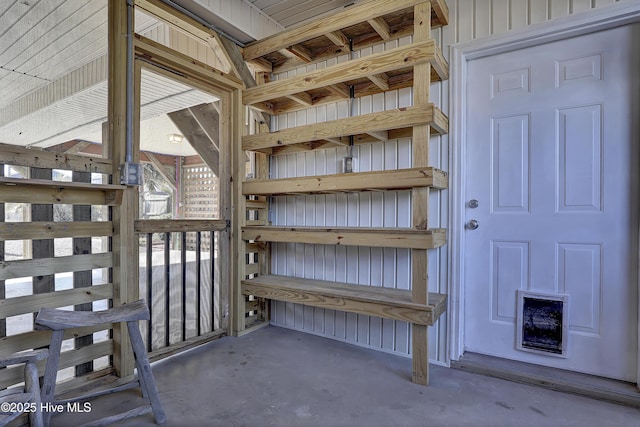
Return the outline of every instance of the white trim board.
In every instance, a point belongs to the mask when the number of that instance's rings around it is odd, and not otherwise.
[[[450,280],[449,293],[448,328],[450,332],[448,339],[449,360],[458,360],[464,352],[464,309],[465,305],[463,285],[464,269],[463,256],[465,247],[464,230],[465,183],[464,144],[466,137],[466,87],[468,62],[475,59],[582,35],[634,23],[640,21],[640,0],[630,0],[620,2],[613,5],[557,19],[528,27],[522,30],[457,44],[450,47],[450,160],[450,182],[449,201],[450,205],[449,232],[449,274]],[[640,382],[640,350],[639,352],[638,373]]]

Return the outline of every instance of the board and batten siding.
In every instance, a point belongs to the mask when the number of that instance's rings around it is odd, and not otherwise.
[[[274,243],[272,247],[272,273],[300,277],[349,282],[365,285],[408,289],[410,285],[410,254],[409,250],[376,248]],[[411,198],[409,190],[347,194],[273,197],[270,218],[274,225],[308,226],[411,227]],[[610,0],[449,0],[450,25],[433,30],[433,36],[449,60],[449,45],[524,28],[531,25],[615,3]],[[406,356],[410,354],[410,327],[408,323],[276,301],[272,301],[271,324]],[[346,101],[274,117],[272,127],[281,129],[346,117],[352,112],[356,115],[412,105],[412,92],[409,88],[356,99],[352,110]],[[340,147],[322,150],[271,156],[271,178],[278,178],[339,173],[347,148]],[[354,147],[355,171],[364,171],[411,167],[411,139],[365,144]],[[448,262],[446,246],[429,252],[429,291],[448,293]],[[429,353],[432,363],[448,364],[445,317],[430,329]],[[431,191],[429,206],[429,227],[448,227],[448,191]],[[430,165],[448,171],[449,149],[448,136],[432,137],[430,148]],[[448,115],[449,82],[432,84],[430,99]],[[334,63],[346,61],[349,57],[342,57],[273,77],[277,79],[325,67]],[[411,43],[410,37],[357,52],[356,57]]]

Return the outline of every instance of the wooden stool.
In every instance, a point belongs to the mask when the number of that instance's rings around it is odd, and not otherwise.
[[[0,426],[5,426],[10,422],[18,417],[24,412],[29,412],[29,422],[32,427],[43,427],[43,419],[41,409],[41,396],[36,361],[44,360],[47,356],[48,352],[46,349],[16,353],[6,356],[0,357],[0,368],[4,368],[10,365],[14,365],[24,363],[24,379],[25,385],[23,389],[17,387],[4,390],[0,392],[0,403],[5,404],[9,403],[11,407],[0,409]],[[4,410],[9,408],[9,412]],[[16,409],[24,409],[19,411]]]
[[[138,378],[125,386],[120,386],[115,389],[103,390],[83,396],[78,397],[64,402],[85,400],[131,388],[131,384],[140,386],[143,397],[148,398],[150,403],[132,410],[93,422],[91,425],[106,425],[122,420],[153,412],[157,424],[164,424],[166,419],[141,335],[138,326],[138,320],[148,320],[150,316],[148,308],[142,299],[134,302],[110,309],[96,312],[86,311],[70,311],[46,308],[40,309],[35,322],[41,328],[47,328],[53,331],[50,344],[42,391],[42,402],[55,404],[54,397],[62,341],[65,329],[79,327],[94,326],[106,323],[115,323],[126,322],[138,372]],[[45,425],[49,424],[51,413],[46,412],[43,416]]]

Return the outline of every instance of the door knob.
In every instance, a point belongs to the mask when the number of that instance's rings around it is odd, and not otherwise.
[[[467,223],[467,228],[471,230],[475,230],[479,227],[479,223],[477,220],[473,219]]]

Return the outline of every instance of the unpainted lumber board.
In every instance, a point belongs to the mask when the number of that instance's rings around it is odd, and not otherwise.
[[[48,151],[35,148],[28,148],[6,144],[0,144],[0,156],[5,164],[52,169],[60,169],[85,172],[104,173],[110,174],[112,171],[112,163],[110,160],[57,152]]]
[[[105,299],[109,299],[113,297],[113,286],[110,284],[102,284],[80,289],[71,289],[32,295],[23,296],[0,300],[0,310],[5,317],[15,316],[27,313],[36,313],[42,307],[59,307],[78,304],[82,304]]]
[[[415,187],[427,187],[446,188],[447,174],[441,170],[431,167],[405,169],[328,175],[278,179],[244,181],[243,186],[243,194],[270,195],[302,193],[317,193],[343,191],[362,191],[391,189],[395,190],[408,189]]]
[[[384,73],[379,74],[366,76],[383,91],[388,91],[390,87],[389,84],[389,80],[388,76]]]
[[[0,241],[11,240],[53,238],[85,237],[96,236],[111,236],[113,229],[111,222],[104,221],[100,222],[96,221],[53,222],[45,221],[37,222],[5,222],[0,230]]]
[[[331,32],[326,33],[325,36],[334,44],[342,49],[343,53],[348,53],[350,50],[350,43],[348,38],[341,30],[336,30]]]
[[[128,112],[127,81],[126,77],[128,72],[127,59],[127,3],[115,0],[108,0],[108,118],[108,136],[106,140],[109,158],[113,161],[113,179],[119,176],[119,167],[128,160],[139,162],[139,127],[134,125],[133,152],[131,158],[127,155],[127,116]],[[138,216],[138,189],[128,188],[123,191],[121,204],[113,208],[111,213],[114,227],[112,242],[112,268],[110,273],[114,287],[113,305],[117,305],[135,300],[129,294],[139,289],[138,268],[138,240],[134,238],[132,231],[133,220]],[[134,365],[127,334],[124,325],[118,324],[113,327],[113,366],[116,372],[122,376],[133,375]],[[139,115],[140,95],[139,86],[135,84],[140,79],[141,69],[139,61],[135,61],[134,72],[134,123],[139,123],[135,118]]]
[[[134,224],[134,232],[139,233],[178,232],[216,231],[222,231],[226,230],[227,226],[226,220],[205,220],[190,219],[186,220],[136,220]]]
[[[302,66],[309,65],[309,63],[304,61],[297,57],[291,58],[278,65],[272,64],[272,70],[269,71],[277,74],[293,70]],[[353,50],[356,51],[372,47],[380,44],[380,37],[374,32],[375,36],[371,36],[364,39],[357,39],[353,40]],[[326,53],[316,55],[313,62],[316,63],[335,58],[337,54],[349,53],[348,49],[343,52],[339,48],[339,52],[329,49]],[[412,26],[409,28],[401,29],[391,34],[389,41],[400,39],[412,35],[413,31]],[[254,63],[256,60],[252,60]]]
[[[32,239],[32,259],[23,261],[6,261],[1,265],[0,278],[4,280],[16,277],[27,277],[32,276],[32,284],[33,294],[47,293],[55,291],[55,277],[53,273],[48,271],[39,274],[36,269],[27,268],[22,270],[22,275],[4,274],[6,267],[16,263],[38,263],[39,265],[48,264],[54,256],[54,239]],[[31,222],[48,221],[54,221],[53,204],[39,203],[39,199],[32,199],[31,208]],[[48,180],[52,180],[52,170],[32,167],[30,170],[30,177],[37,179]],[[23,194],[23,189],[18,188],[16,192]],[[26,264],[17,264],[23,266]]]
[[[47,179],[28,179],[0,178],[0,201],[15,203],[60,204],[84,204],[114,206],[120,203],[124,187],[116,185],[96,184],[51,181]]]
[[[315,306],[405,321],[425,325],[431,325],[444,310],[446,306],[446,295],[440,294],[430,294],[429,304],[416,304],[411,302],[411,291],[388,288],[325,281],[273,275],[266,275],[242,281],[244,295],[253,295],[276,300],[300,303]]]
[[[372,18],[366,21],[371,25],[375,32],[379,34],[383,41],[388,41],[391,37],[390,29],[383,17]]]
[[[374,0],[363,2],[309,23],[300,25],[252,43],[244,48],[243,55],[245,60],[250,60],[311,39],[338,30],[391,13],[414,6],[420,0]],[[435,0],[439,4],[445,0]]]
[[[445,229],[421,230],[381,228],[345,228],[299,227],[266,227],[254,226],[242,228],[242,239],[247,240],[270,242],[281,242],[355,246],[404,248],[425,249],[437,248],[446,242],[446,233]]]
[[[222,91],[240,89],[245,86],[241,79],[233,75],[224,72],[171,49],[136,33],[135,35],[134,44],[136,54],[163,67],[173,70],[184,70],[186,75],[194,82],[201,82],[210,86],[214,86]]]
[[[26,260],[5,261],[0,264],[0,280],[5,280],[10,278],[51,275],[59,273],[111,267],[113,263],[111,253],[107,253],[67,256],[63,257],[53,257],[52,251],[48,258],[36,258],[36,241],[34,241],[34,258]],[[52,292],[55,290],[52,288],[42,292]]]
[[[428,40],[423,42],[391,49],[380,53],[370,55],[363,58],[333,65],[324,69],[301,74],[293,77],[268,83],[264,85],[246,89],[243,93],[243,102],[247,105],[256,104],[262,102],[297,93],[355,80],[361,78],[405,68],[419,64],[426,64],[445,59],[437,54],[438,48],[433,40]],[[438,69],[446,68],[443,65],[438,65]]]
[[[439,109],[432,104],[422,105],[398,109],[388,110],[303,126],[285,129],[279,131],[243,136],[242,141],[242,149],[247,150],[256,150],[277,147],[330,138],[336,138],[370,132],[375,132],[406,128],[421,124],[432,123],[436,120],[440,122],[440,127],[448,127],[448,123],[443,122],[446,118]]]
[[[92,238],[87,236],[72,238],[73,248],[73,255],[92,254]],[[86,288],[92,287],[92,269],[81,271],[73,271],[73,289]],[[91,205],[75,205],[72,207],[73,221],[83,221],[81,222],[91,221]],[[91,173],[74,171],[72,174],[72,181],[76,182],[91,183]],[[75,367],[75,375],[80,376],[93,371],[93,362],[91,361]],[[93,336],[79,337],[75,339],[75,348],[79,348],[93,344]],[[84,302],[73,306],[75,311],[92,311],[92,306],[91,302]]]
[[[412,328],[412,381],[417,384],[428,385],[429,381],[428,353],[428,331],[426,326],[414,324]],[[427,303],[428,296],[428,258],[426,250],[413,249],[411,253],[412,265],[411,288],[413,302],[419,304]],[[428,125],[418,125],[413,127],[412,154],[412,166],[417,167],[429,165],[429,153],[430,131]],[[428,229],[429,197],[429,188],[414,188],[412,192],[412,224],[415,229]],[[414,105],[428,104],[431,79],[431,64],[415,64],[414,69],[414,90],[413,95]],[[414,7],[414,43],[430,39],[431,25],[431,2],[424,2]]]

